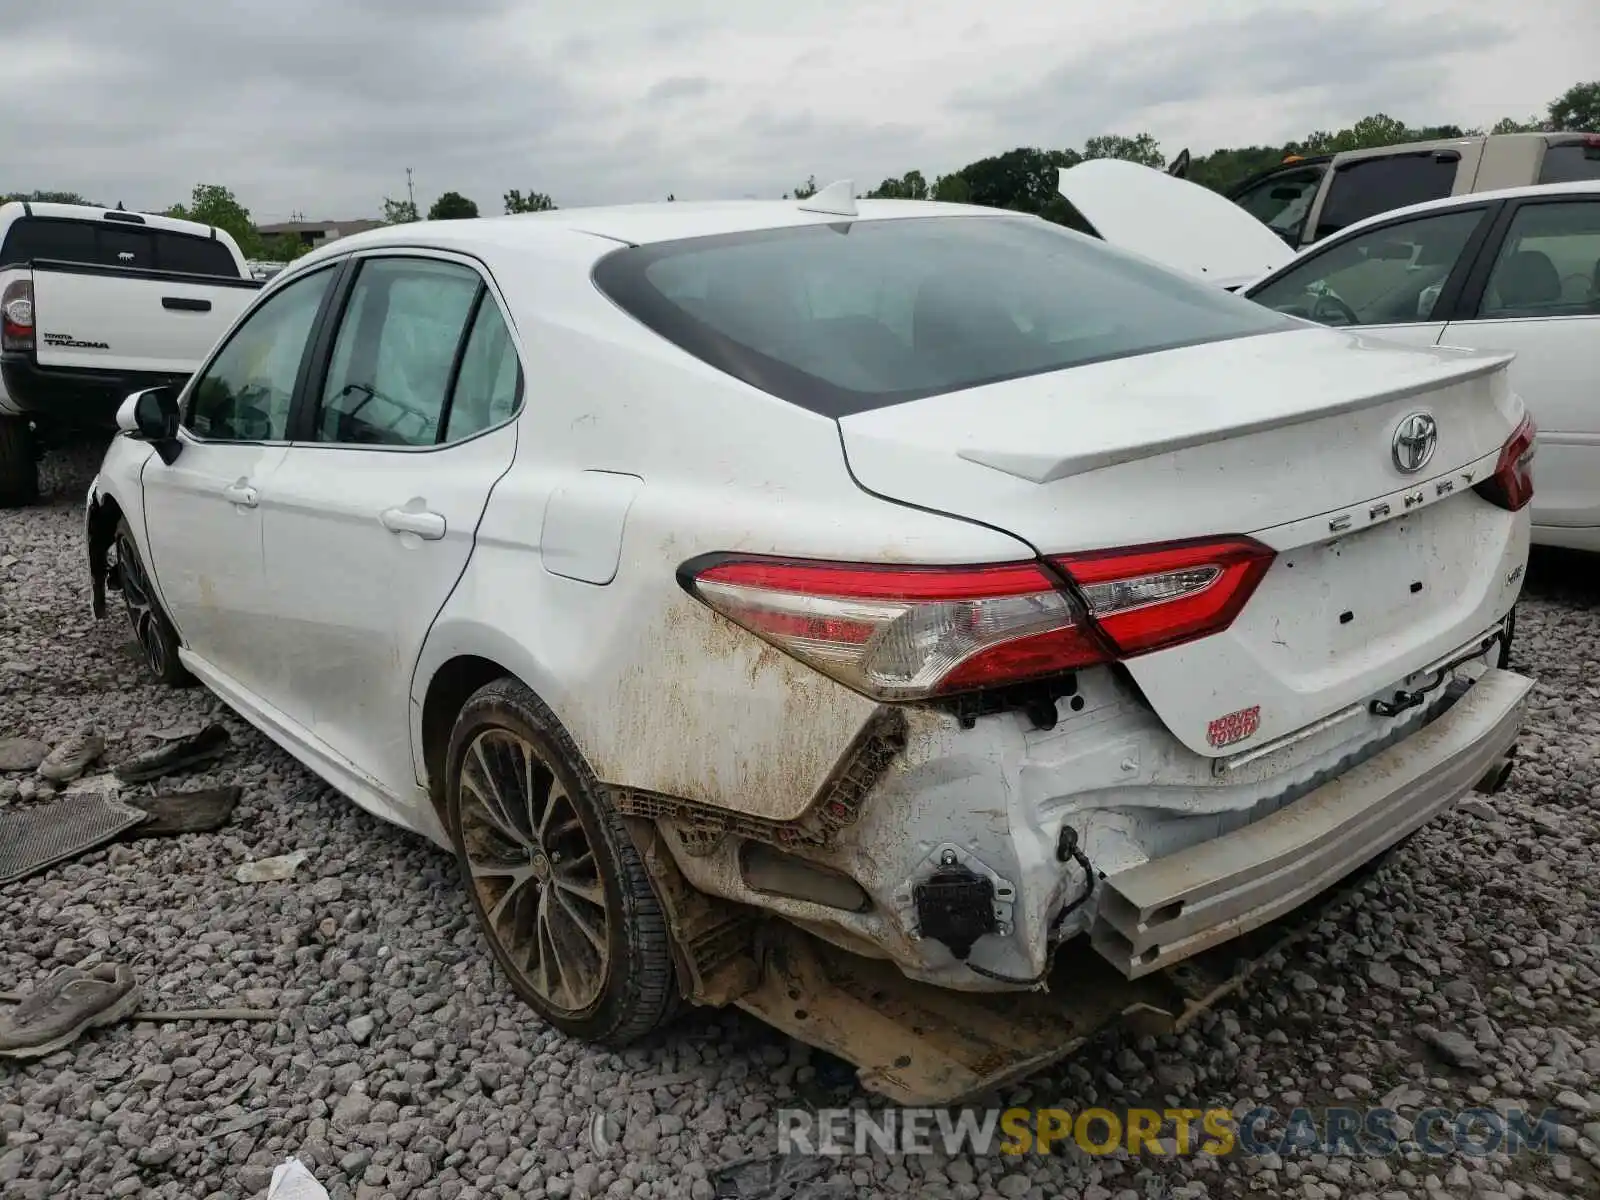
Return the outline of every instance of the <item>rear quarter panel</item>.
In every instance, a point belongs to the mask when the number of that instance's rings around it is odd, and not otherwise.
[[[675,577],[681,563],[703,553],[729,550],[872,561],[977,562],[1029,558],[1027,547],[998,531],[878,501],[857,487],[846,470],[836,424],[735,382],[670,346],[617,311],[592,287],[586,267],[568,272],[564,287],[547,271],[496,271],[517,322],[530,384],[515,466],[494,490],[469,567],[428,637],[413,683],[414,722],[435,671],[457,654],[485,656],[517,674],[559,715],[601,780],[785,821],[803,813],[877,705],[769,647],[687,595]],[[548,498],[587,470],[622,472],[642,479],[621,526],[617,575],[605,586],[562,577],[546,569],[542,542]],[[597,512],[597,526],[615,518]]]

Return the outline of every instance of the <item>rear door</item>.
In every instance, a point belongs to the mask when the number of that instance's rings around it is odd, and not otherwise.
[[[1510,377],[1539,425],[1534,524],[1570,528],[1600,528],[1600,191],[1590,195],[1533,198],[1509,203],[1497,224],[1492,254],[1486,251],[1461,300],[1462,314],[1444,329],[1442,344],[1516,353]]]
[[[1335,327],[1355,328],[1412,345],[1434,345],[1439,339],[1489,231],[1496,205],[1485,203],[1420,214],[1374,224],[1306,250],[1291,266],[1241,292],[1249,299],[1280,312]]]
[[[489,492],[513,461],[523,377],[509,322],[481,267],[468,258],[418,253],[360,256],[341,287],[340,316],[324,332],[288,454],[261,495],[269,605],[278,621],[266,698],[392,795],[410,795],[416,783],[409,737],[410,676],[428,629],[466,567]]]

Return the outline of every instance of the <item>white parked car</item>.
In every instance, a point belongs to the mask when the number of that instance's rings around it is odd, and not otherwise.
[[[1088,163],[1061,172],[1061,188],[1106,240],[1223,284],[1270,308],[1317,322],[1421,346],[1441,345],[1515,354],[1510,379],[1539,426],[1539,490],[1533,509],[1533,543],[1600,552],[1600,180],[1463,194],[1381,213],[1295,254],[1248,212],[1206,189],[1133,164]]]
[[[486,939],[520,995],[563,1031],[617,1044],[657,1026],[677,1002],[735,1003],[862,1066],[865,1084],[900,1098],[949,1099],[1071,1051],[1083,1022],[1028,1024],[995,993],[1033,988],[1063,944],[1129,987],[1299,905],[1506,769],[1529,686],[1502,658],[1528,550],[1531,430],[1500,356],[1414,349],[1313,327],[1030,216],[961,206],[852,200],[846,183],[799,203],[663,204],[421,224],[354,235],[313,252],[271,283],[184,389],[134,395],[86,501],[96,613],[116,586],[154,672],[173,683],[190,673],[363,808],[453,848]],[[1102,982],[1060,994],[1105,1008]]]

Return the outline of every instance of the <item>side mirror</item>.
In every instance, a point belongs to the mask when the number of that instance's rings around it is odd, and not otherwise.
[[[139,439],[152,443],[164,462],[170,465],[177,456],[180,445],[177,436],[179,426],[178,389],[169,385],[145,389],[128,396],[118,410],[117,423],[119,429]]]

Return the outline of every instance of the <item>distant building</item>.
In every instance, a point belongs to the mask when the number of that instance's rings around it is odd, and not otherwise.
[[[380,227],[384,223],[374,219],[358,219],[346,221],[323,221],[319,222],[299,221],[282,222],[257,226],[257,232],[264,239],[292,239],[305,247],[314,247],[342,237]]]

